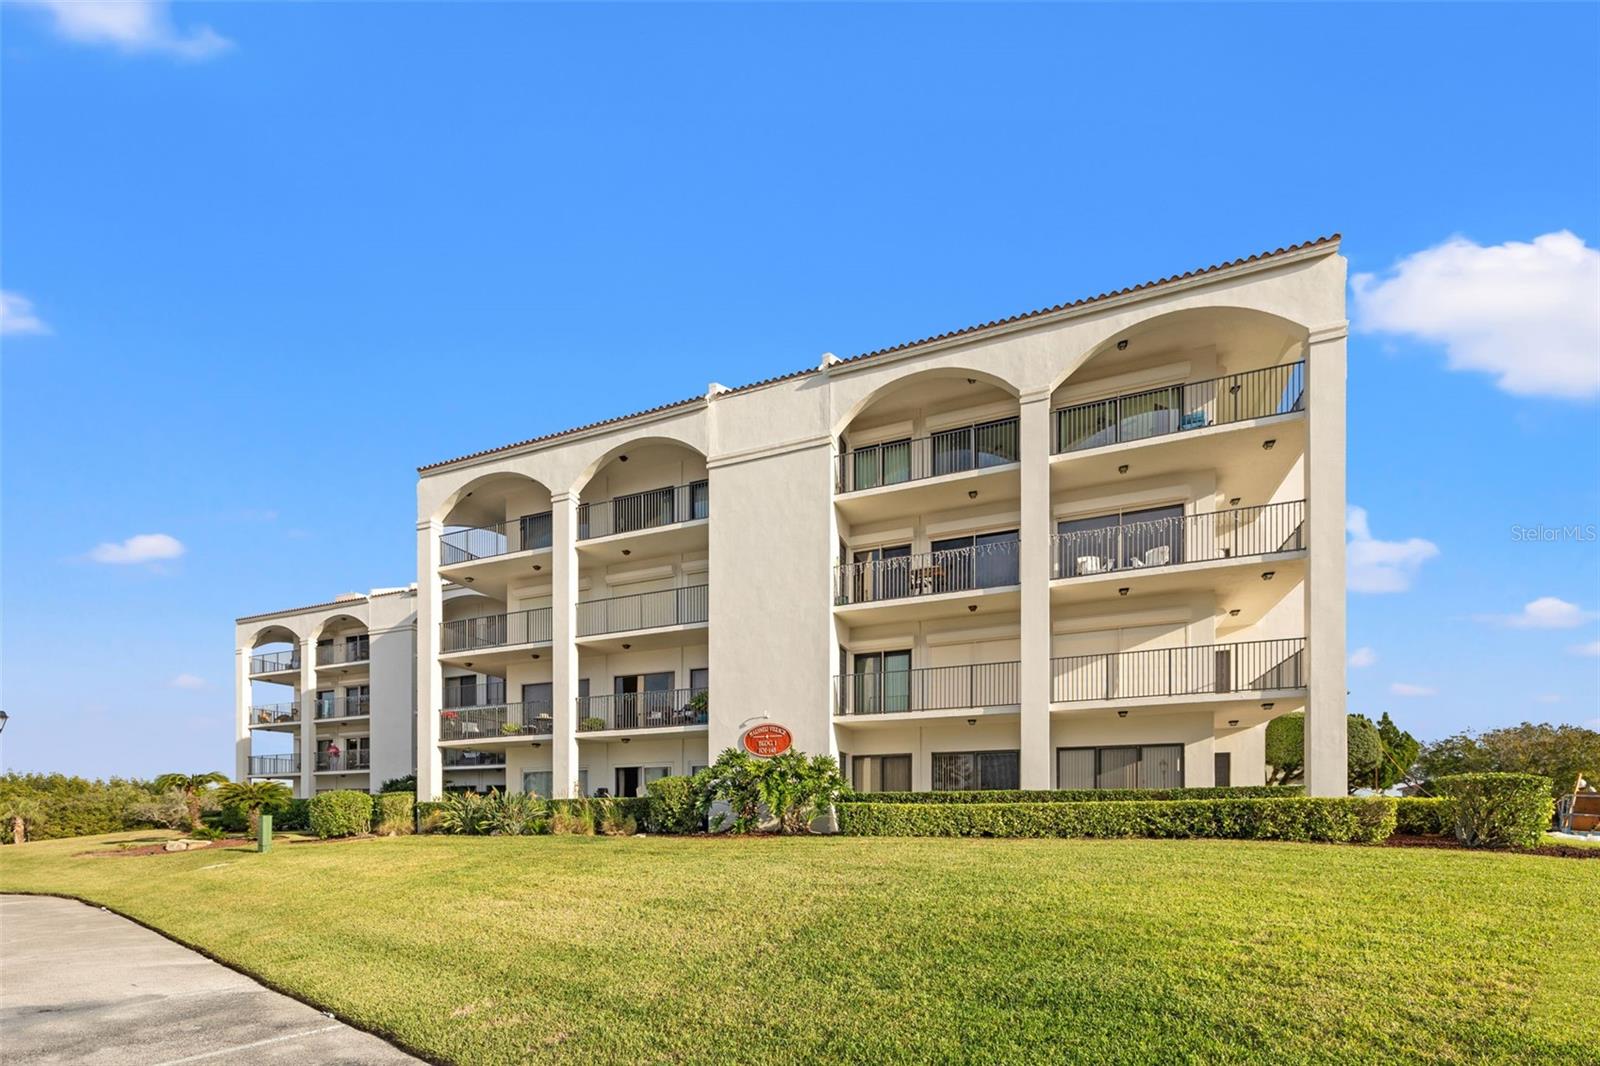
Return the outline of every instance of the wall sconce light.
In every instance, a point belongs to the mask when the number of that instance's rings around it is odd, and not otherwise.
[[[1119,710],[1116,715],[1120,718],[1126,718],[1128,714],[1128,710]]]
[[[1265,702],[1261,704],[1261,709],[1269,711],[1273,709],[1275,705],[1273,702]]]
[[[1129,587],[1122,587],[1118,589],[1119,596],[1126,597],[1129,593],[1130,590]]]
[[[978,496],[978,492],[975,490],[970,490],[967,494],[969,499],[976,499]]]
[[[1228,727],[1237,727],[1239,723],[1239,719],[1233,719],[1228,721]]]
[[[1117,342],[1117,350],[1122,351],[1127,349],[1129,342],[1127,339],[1122,339]]]
[[[1263,442],[1262,446],[1264,450],[1272,450],[1276,443],[1276,439],[1268,439]]]
[[[1271,581],[1275,575],[1275,571],[1266,571],[1261,573],[1261,579],[1264,581]]]
[[[1237,617],[1241,613],[1240,609],[1234,608],[1235,609],[1230,609],[1228,613],[1230,617]]]
[[[1122,475],[1126,475],[1129,470],[1129,466],[1125,464],[1118,466],[1118,473]]]

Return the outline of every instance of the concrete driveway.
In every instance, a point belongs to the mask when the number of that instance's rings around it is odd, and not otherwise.
[[[180,1063],[233,1064],[415,1064],[421,1061],[369,1034],[363,1033],[114,914],[67,899],[0,895],[0,1060],[9,1066],[64,1063],[116,1066],[175,1066]]]

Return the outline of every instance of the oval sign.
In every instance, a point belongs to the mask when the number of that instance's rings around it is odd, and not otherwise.
[[[792,735],[783,725],[763,724],[750,729],[743,737],[743,743],[747,751],[759,757],[773,757],[788,751],[792,744]]]

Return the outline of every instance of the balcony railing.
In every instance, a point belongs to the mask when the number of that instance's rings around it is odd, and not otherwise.
[[[441,551],[440,565],[449,565],[524,551],[547,549],[552,546],[552,514],[548,511],[524,516],[519,519],[481,527],[470,527],[450,530],[440,536]]]
[[[1057,702],[1094,701],[1154,697],[1238,693],[1305,687],[1305,638],[1284,639],[1052,658],[1052,701]]]
[[[1058,454],[1301,410],[1304,402],[1305,362],[1297,362],[1196,382],[1173,385],[1056,409],[1053,452]]]
[[[278,672],[289,670],[298,670],[301,664],[298,650],[286,650],[274,652],[252,655],[250,659],[250,674],[260,674]]]
[[[504,768],[506,764],[506,755],[502,752],[493,752],[458,749],[446,749],[441,753],[444,769],[483,769],[490,768],[497,769]]]
[[[1010,540],[904,556],[844,564],[836,567],[836,605],[851,605],[1018,585],[1018,541]]]
[[[1013,464],[1019,461],[1018,418],[1005,419],[938,431],[929,436],[880,443],[849,451],[839,456],[836,483],[836,492],[846,493],[974,470]]]
[[[697,585],[634,595],[579,602],[577,606],[577,635],[583,637],[678,625],[702,623],[708,619],[708,585]]]
[[[370,716],[371,697],[320,697],[313,700],[314,717],[319,720],[326,720]]]
[[[709,481],[702,480],[685,485],[664,487],[617,497],[607,501],[580,504],[578,511],[578,539],[583,540],[639,531],[691,521],[708,519],[709,515]]]
[[[484,739],[493,737],[548,736],[553,732],[553,719],[550,701],[529,701],[524,703],[511,703],[488,706],[449,708],[440,711],[440,740]]]
[[[260,755],[252,755],[249,760],[250,774],[254,776],[281,776],[299,773],[300,757],[298,753],[290,754]]]
[[[863,715],[1008,706],[1020,704],[1019,686],[1020,662],[1003,662],[838,675],[835,679],[839,713],[843,715]]]
[[[300,721],[300,705],[296,702],[287,702],[274,704],[252,706],[250,710],[250,723],[255,726],[289,724]]]
[[[584,732],[607,730],[637,730],[707,724],[708,689],[685,688],[681,689],[601,695],[579,698],[577,702],[578,730]]]
[[[549,643],[552,639],[552,613],[550,607],[530,610],[465,618],[441,623],[441,652],[455,652],[511,645]]]
[[[370,661],[370,642],[368,637],[363,636],[353,641],[336,640],[333,644],[319,645],[316,649],[316,662],[318,666],[363,663]]]
[[[1217,512],[1131,522],[1052,535],[1052,578],[1072,578],[1128,569],[1147,569],[1292,551],[1305,548],[1304,523],[1305,501],[1293,501]]]
[[[370,753],[367,749],[355,751],[344,751],[335,756],[323,750],[316,753],[316,771],[345,772],[364,771],[370,769]]]

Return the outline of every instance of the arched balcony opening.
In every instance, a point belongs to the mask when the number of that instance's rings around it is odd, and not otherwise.
[[[579,494],[578,541],[598,541],[709,521],[710,501],[706,457],[697,450],[675,440],[647,438],[620,445],[594,466]]]
[[[843,495],[1015,466],[1020,458],[1017,393],[1007,383],[984,372],[955,368],[916,373],[882,386],[857,408],[839,429],[835,491]]]

